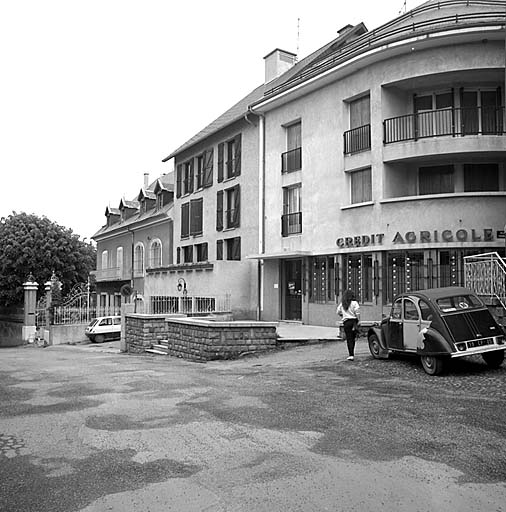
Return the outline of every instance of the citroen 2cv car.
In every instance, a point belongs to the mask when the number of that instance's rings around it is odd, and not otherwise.
[[[394,299],[389,316],[383,319],[381,323],[370,328],[368,332],[369,349],[374,358],[387,358],[390,353],[408,353],[420,356],[423,368],[430,375],[436,375],[442,372],[447,361],[451,358],[480,354],[489,367],[496,368],[500,366],[504,359],[506,347],[505,330],[496,321],[488,309],[476,295],[468,289],[460,287],[448,287],[405,293],[398,296]]]

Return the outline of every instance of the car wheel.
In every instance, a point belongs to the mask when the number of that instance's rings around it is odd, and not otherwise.
[[[104,335],[97,335],[95,338],[95,342],[98,343],[103,343],[105,339]]]
[[[491,368],[499,368],[504,360],[505,354],[505,350],[500,350],[502,351],[495,351],[482,354],[482,356],[487,365]]]
[[[388,351],[387,351],[381,347],[379,340],[376,334],[371,334],[368,338],[369,349],[373,358],[378,359],[383,359],[388,357]]]
[[[432,375],[438,375],[442,373],[444,368],[444,361],[441,357],[430,356],[421,356],[421,361],[423,368],[427,374]]]

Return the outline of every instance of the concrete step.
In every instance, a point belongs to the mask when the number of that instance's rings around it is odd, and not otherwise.
[[[162,355],[168,355],[168,350],[164,347],[160,345],[154,345],[150,348],[145,350],[145,352],[147,352]]]

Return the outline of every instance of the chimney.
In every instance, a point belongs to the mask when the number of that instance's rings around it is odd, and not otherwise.
[[[144,190],[146,190],[148,188],[149,184],[149,173],[144,173]]]
[[[267,83],[278,77],[287,71],[295,64],[297,56],[293,53],[279,49],[275,49],[264,57],[265,65],[265,83]]]

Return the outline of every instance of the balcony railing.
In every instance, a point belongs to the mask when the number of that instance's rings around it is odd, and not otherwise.
[[[443,136],[460,136],[481,134],[482,135],[505,135],[504,107],[466,107],[464,108],[452,108],[433,110],[391,118],[384,120],[384,144],[424,138]]]
[[[284,214],[281,219],[282,223],[282,237],[288,236],[293,234],[297,234],[302,232],[302,212],[295,212],[297,213]]]
[[[92,272],[95,276],[97,281],[105,281],[126,280],[130,279],[130,270],[125,268],[118,267],[109,268],[96,270]]]
[[[302,149],[301,147],[282,153],[281,157],[282,159],[282,173],[287,173],[296,171],[301,170],[302,166],[302,159],[301,157]]]
[[[370,149],[371,145],[371,138],[370,123],[344,132],[344,153],[349,154],[365,150]]]

